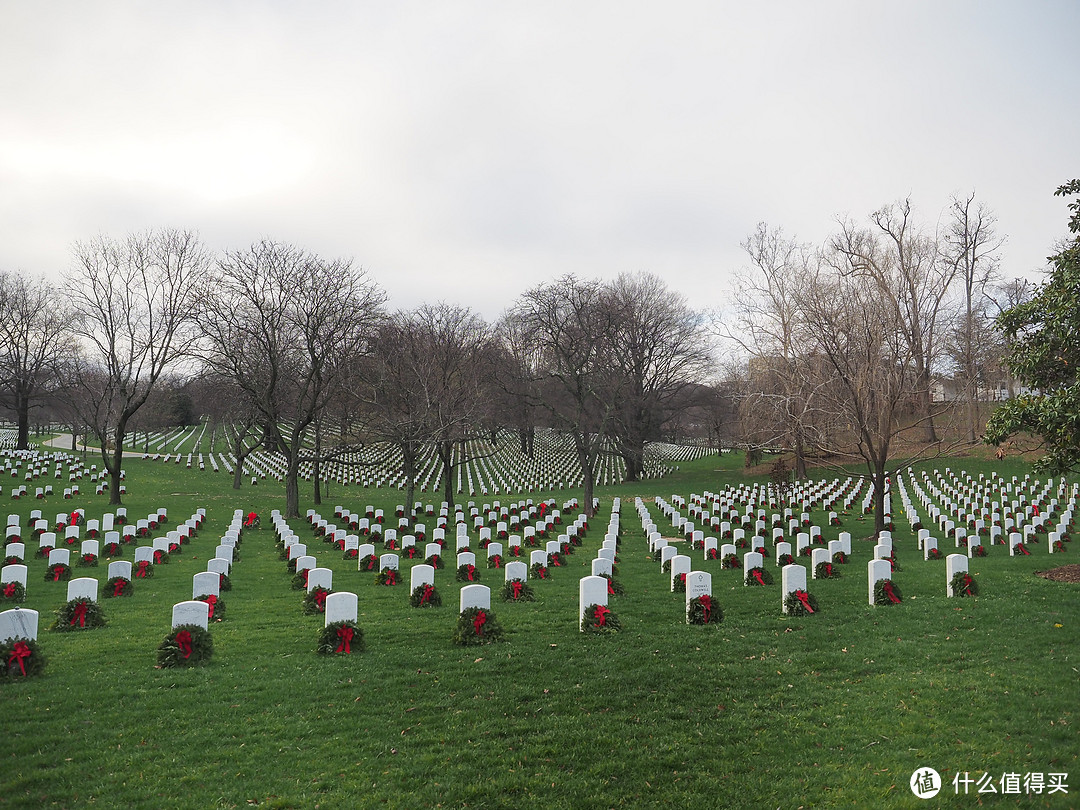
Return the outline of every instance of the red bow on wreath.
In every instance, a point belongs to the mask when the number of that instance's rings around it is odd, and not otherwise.
[[[325,603],[327,595],[326,591],[322,589],[317,589],[314,594],[314,602],[318,610],[322,611],[325,610]]]
[[[609,596],[614,595],[614,592],[612,580],[608,579],[607,582],[607,592]]]
[[[810,614],[815,613],[809,602],[809,597],[806,591],[799,590],[794,592],[796,597]]]
[[[83,602],[77,602],[75,606],[73,615],[70,622],[70,626],[75,626],[77,621],[80,627],[85,627],[85,619],[87,611],[87,603]]]
[[[53,568],[53,573],[54,577],[53,581],[59,581],[61,577],[63,569],[58,563],[57,566]]]
[[[142,560],[137,564],[137,568],[135,574],[136,577],[144,578],[146,577],[149,564],[150,564],[148,560]]]
[[[113,596],[116,597],[122,596],[126,584],[125,580],[119,579],[114,584],[114,591]]]
[[[347,626],[338,628],[337,633],[337,637],[341,640],[335,651],[339,653],[344,652],[348,654],[351,653],[350,644],[354,634],[352,628]]]
[[[433,590],[433,587],[429,584],[425,583],[422,587],[422,591],[421,595],[420,604],[422,605],[426,604],[430,601]]]
[[[481,610],[477,614],[473,622],[476,635],[481,635],[483,626],[487,620],[487,616],[485,612]]]
[[[825,563],[823,569],[825,578],[828,578],[832,576],[832,567],[831,563]]]
[[[513,597],[516,601],[520,597],[522,592],[523,584],[520,580],[512,580],[511,585]]]
[[[24,663],[24,659],[29,658],[33,652],[25,642],[19,641],[14,644],[13,651],[8,660],[8,668],[12,667],[13,664],[17,662],[20,668],[22,676],[26,676],[26,672]]]
[[[192,652],[191,642],[193,641],[189,631],[184,630],[177,633],[175,640],[183,655],[185,659],[189,658]]]
[[[206,597],[204,601],[209,605],[208,615],[208,619],[212,619],[214,614],[214,609],[216,604],[218,600],[217,596],[211,594]]]
[[[891,582],[886,582],[883,586],[883,590],[888,599],[893,603],[896,604],[901,602],[900,598],[896,596]]]
[[[611,612],[610,609],[602,605],[596,605],[594,612],[595,627],[604,627],[606,623],[606,617]]]
[[[3,595],[9,598],[15,596],[16,582],[12,581],[5,585]]]
[[[755,569],[751,571],[751,575],[759,585],[765,585],[763,578],[762,573],[759,569]],[[705,597],[701,597],[704,599]]]
[[[466,570],[467,579],[470,581],[474,581],[475,566],[471,565],[467,565]]]
[[[712,606],[711,595],[705,594],[698,598],[703,610],[703,617],[704,623],[709,623],[711,615],[711,610]]]

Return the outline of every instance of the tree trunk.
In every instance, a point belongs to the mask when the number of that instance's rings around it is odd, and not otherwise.
[[[415,479],[416,475],[415,462],[415,453],[407,442],[402,442],[399,446],[402,452],[402,470],[407,482],[407,497],[406,502],[411,505],[415,497]]]
[[[439,444],[439,449],[438,453],[443,465],[444,487],[444,499],[452,512],[455,505],[454,500],[454,492],[453,473],[455,466],[453,463],[453,454],[454,446],[452,442],[442,440]]]
[[[883,463],[876,465],[872,476],[872,480],[874,487],[873,500],[874,522],[874,530],[875,538],[879,536],[884,529],[885,525],[885,515],[884,511],[885,499],[886,471]]]
[[[299,493],[298,488],[299,466],[299,453],[293,451],[290,447],[290,451],[286,453],[287,465],[285,485],[286,493],[286,517],[299,518]]]
[[[16,407],[18,428],[17,447],[18,450],[29,450],[30,425],[29,420],[29,398],[21,395],[17,395]]]
[[[583,478],[583,509],[587,518],[593,518],[593,501],[595,485],[595,465],[596,455],[592,447],[592,439],[589,433],[583,433],[574,437]]]
[[[103,448],[103,456],[110,480],[110,498],[109,502],[111,506],[122,505],[121,495],[123,446],[126,430],[126,418],[122,417],[117,424],[114,434],[114,446],[110,450]],[[74,432],[73,434],[73,450],[74,448]],[[111,452],[111,459],[108,457]]]

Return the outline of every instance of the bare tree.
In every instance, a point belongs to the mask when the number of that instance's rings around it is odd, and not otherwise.
[[[130,236],[122,242],[102,236],[75,246],[76,267],[68,286],[70,304],[76,313],[72,329],[80,340],[83,353],[69,368],[74,372],[78,411],[100,443],[104,465],[110,477],[110,504],[121,504],[120,489],[123,446],[130,418],[142,407],[162,373],[187,355],[196,337],[194,318],[197,306],[195,292],[208,267],[210,258],[194,232],[171,229]]]
[[[56,387],[61,358],[70,347],[69,317],[61,300],[52,286],[41,280],[33,281],[19,274],[0,272],[0,398],[14,412],[18,433],[16,449],[29,448],[30,410]]]
[[[615,393],[611,386],[612,370],[610,309],[604,305],[602,284],[595,281],[585,281],[569,275],[525,292],[506,316],[518,324],[522,336],[529,336],[533,347],[524,354],[535,358],[535,364],[528,370],[535,386],[535,403],[549,414],[554,425],[566,431],[573,443],[584,482],[583,506],[588,517],[593,514],[593,496],[599,459],[610,431]]]
[[[957,368],[957,381],[962,389],[967,409],[966,431],[969,442],[976,442],[980,424],[979,401],[987,383],[986,356],[993,331],[992,318],[986,307],[986,289],[996,273],[998,252],[1004,240],[995,234],[996,218],[982,203],[976,203],[974,192],[966,197],[953,196],[949,209],[949,219],[942,239],[945,258],[962,286],[960,308],[953,333],[952,352]]]
[[[909,347],[908,360],[914,370],[914,392],[926,442],[938,442],[931,402],[931,376],[941,353],[948,292],[957,268],[949,262],[941,261],[935,239],[922,232],[914,221],[909,198],[878,210],[870,216],[871,225],[861,228],[852,223],[841,223],[841,231],[831,239],[830,249],[844,258],[842,272],[869,277],[877,284],[878,292],[893,310],[893,317]]]
[[[328,261],[295,247],[265,240],[245,250],[232,251],[222,258],[202,291],[202,329],[205,339],[205,360],[214,371],[232,379],[259,413],[266,440],[285,456],[286,515],[299,516],[298,477],[309,428],[359,355],[366,353],[385,297],[373,282],[347,259]]]
[[[659,276],[643,273],[624,273],[604,287],[604,305],[608,307],[609,334],[598,338],[609,341],[610,372],[614,381],[612,431],[616,447],[626,466],[626,481],[637,481],[643,475],[645,442],[659,439],[664,428],[688,401],[683,395],[689,387],[704,380],[710,368],[711,355],[701,316],[690,308],[682,296],[670,290]]]

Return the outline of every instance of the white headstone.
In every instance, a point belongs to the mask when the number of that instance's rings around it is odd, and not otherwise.
[[[117,560],[109,562],[107,578],[111,579],[115,577],[122,577],[129,580],[132,580],[132,562],[123,560]]]
[[[523,561],[512,561],[506,564],[504,571],[504,577],[505,581],[517,580],[526,581],[528,577],[528,566]]]
[[[97,602],[98,582],[96,578],[88,577],[81,577],[70,580],[67,585],[67,601],[80,598],[84,598]]]
[[[946,577],[947,597],[953,597],[956,595],[951,582],[957,573],[968,571],[968,558],[962,554],[951,554],[946,557]]]
[[[194,600],[177,603],[173,606],[172,617],[172,629],[182,625],[196,625],[201,627],[205,630],[208,626],[209,613],[210,605],[206,602]]]
[[[0,568],[0,585],[6,584],[10,582],[19,582],[25,590],[27,582],[27,566],[23,564],[10,564]]]
[[[317,559],[312,555],[303,555],[303,556],[296,558],[296,573],[299,573],[305,570],[309,570],[309,578],[310,576],[310,571],[317,567]]]
[[[204,595],[220,596],[220,574],[216,572],[207,571],[194,574],[193,576],[192,599]]]
[[[412,567],[410,574],[410,592],[425,584],[434,586],[434,576],[435,570],[433,566],[425,564],[417,564]]]
[[[785,565],[781,570],[781,577],[782,581],[781,594],[781,602],[783,612],[787,613],[786,600],[788,594],[798,590],[806,590],[806,569],[800,565],[794,564]]]
[[[354,593],[342,591],[329,594],[326,598],[325,605],[325,614],[324,627],[336,622],[347,621],[356,622],[358,614],[358,596]]]
[[[688,574],[691,569],[691,558],[686,555],[677,554],[671,559],[670,578],[670,590],[674,593],[676,577],[681,574]]]
[[[0,643],[16,639],[36,640],[38,632],[38,622],[39,616],[38,611],[34,610],[16,607],[16,608],[0,612]]]
[[[588,608],[594,605],[601,605],[606,606],[608,602],[608,582],[606,578],[599,576],[589,576],[579,579],[579,629],[584,630],[585,614]]]
[[[58,563],[62,563],[66,565],[70,565],[70,551],[66,548],[55,548],[49,553],[48,562],[48,567]]]
[[[612,564],[610,559],[599,557],[592,561],[591,566],[591,574],[595,576],[612,576]]]
[[[207,570],[220,574],[228,575],[229,574],[231,566],[228,560],[216,557],[207,561]]]
[[[308,570],[307,589],[308,593],[317,587],[321,587],[332,591],[333,569],[316,567]]]
[[[478,584],[471,584],[463,587],[460,592],[459,605],[459,613],[471,608],[479,608],[485,610],[490,610],[490,588],[486,586]],[[605,595],[606,593],[606,579],[605,581]]]
[[[876,582],[885,579],[891,579],[892,572],[889,560],[875,559],[868,562],[868,596],[870,606],[875,605],[874,593]]]

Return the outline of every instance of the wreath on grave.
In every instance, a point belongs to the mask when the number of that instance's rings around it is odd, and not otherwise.
[[[831,562],[819,562],[815,569],[815,578],[819,579],[840,578],[841,574],[833,565]]]
[[[415,608],[436,607],[441,607],[442,603],[441,596],[433,584],[425,583],[416,587],[412,592],[409,598],[410,605]]]
[[[362,572],[377,572],[379,560],[377,556],[373,554],[368,554],[359,561],[358,566],[358,570]]]
[[[560,551],[559,553],[565,556],[573,555],[573,548],[569,542],[564,542],[560,544]]]
[[[522,555],[522,549],[520,545],[513,545],[509,547],[510,556],[519,557]]]
[[[51,582],[68,581],[71,577],[71,570],[70,566],[64,563],[55,563],[47,567],[44,578],[46,582]]]
[[[670,574],[671,568],[671,563],[670,558],[662,563],[662,573],[666,574]]]
[[[984,545],[980,544],[974,547],[971,553],[973,557],[985,557],[987,553]]]
[[[147,559],[137,562],[133,573],[133,577],[138,578],[152,578],[154,575],[154,566],[152,562]]]
[[[47,559],[54,547],[50,546],[39,546],[35,556],[41,557]]]
[[[12,679],[40,675],[44,670],[46,658],[39,650],[36,640],[20,637],[0,642],[0,661],[3,665],[0,671],[0,679]]]
[[[20,603],[24,601],[26,596],[25,588],[21,582],[13,580],[4,584],[0,590],[0,602]]]
[[[729,553],[723,557],[721,567],[725,569],[737,569],[741,568],[741,564],[736,554]]]
[[[530,574],[531,578],[541,580],[551,579],[550,578],[548,567],[540,563],[534,563],[530,568]]]
[[[358,559],[358,549],[354,548],[351,548],[343,551],[342,559],[349,560]]]
[[[102,609],[96,602],[85,597],[80,597],[69,601],[57,609],[56,620],[50,629],[62,632],[85,629],[90,629],[104,626],[106,622]]]
[[[990,534],[990,528],[985,525],[978,530],[978,535],[981,537],[988,537]]]
[[[1055,540],[1052,546],[1054,553],[1062,553],[1066,552],[1066,548],[1063,540]]]
[[[1025,543],[1021,542],[1022,543],[1017,543],[1014,547],[1014,556],[1019,555],[1030,556],[1030,552],[1026,547]]]
[[[113,558],[122,556],[122,550],[120,544],[113,542],[111,542],[106,544],[103,550],[103,556],[107,558]]]
[[[895,551],[893,551],[888,557],[884,558],[890,562],[891,570],[894,572],[902,570],[900,566],[897,561]]]
[[[491,556],[487,558],[487,564],[488,568],[499,569],[503,567],[503,559],[501,555],[496,554]]]
[[[87,553],[80,556],[77,562],[78,567],[97,567],[98,563],[98,556],[91,553]]]
[[[479,581],[480,578],[478,570],[475,565],[469,564],[462,564],[458,568],[454,579],[459,582],[472,582]]]
[[[807,545],[798,550],[798,555],[801,557],[810,557],[812,554],[812,550],[813,550],[811,545]]]
[[[831,560],[834,565],[847,564],[849,560],[847,555],[844,551],[839,551],[832,555],[832,560]]]
[[[321,655],[346,654],[364,651],[364,634],[355,622],[348,620],[326,624],[320,633],[316,652]]]
[[[674,576],[672,582],[672,592],[679,593],[685,593],[686,587],[686,573],[679,573]],[[609,587],[609,594],[610,592],[610,585]]]
[[[973,597],[978,595],[978,585],[968,571],[959,571],[953,577],[950,584],[954,596],[961,597],[971,596]]]
[[[841,520],[838,516],[830,517],[830,526],[842,526],[843,524]],[[913,529],[914,531],[914,526]]]
[[[738,549],[744,549],[749,548],[749,541],[744,537],[736,541],[735,540],[735,544]]]
[[[232,591],[232,584],[229,575],[224,573],[219,573],[219,592]]]
[[[720,606],[711,595],[706,594],[690,600],[688,612],[688,622],[695,625],[718,624],[722,622],[724,614]]]
[[[802,616],[812,614],[819,612],[819,606],[816,598],[813,594],[801,589],[789,592],[785,598],[785,606],[787,614],[791,616]]]
[[[216,595],[210,594],[202,594],[194,598],[195,601],[201,601],[206,602],[209,606],[208,617],[208,621],[221,621],[224,617],[226,610],[225,602]]]
[[[565,560],[562,552],[555,552],[549,555],[549,561],[552,567],[563,567],[565,564]]]
[[[445,564],[440,554],[433,554],[425,559],[425,563],[436,569],[441,569],[445,567]]]
[[[383,548],[386,550],[393,551],[397,549],[397,538],[387,538],[383,540]]]
[[[968,540],[966,536],[958,539],[957,542],[957,547],[963,548],[967,548],[968,544]],[[931,557],[931,559],[939,559],[935,557]]]
[[[662,557],[662,548],[658,547],[653,551],[652,555],[652,559],[655,563],[661,561]]]
[[[519,579],[513,579],[505,582],[501,590],[501,598],[505,601],[534,601],[535,597],[534,591],[528,583]]]
[[[170,560],[168,552],[160,549],[155,549],[153,552],[153,562],[155,565],[164,564],[169,564]]]
[[[614,579],[612,575],[606,575],[605,573],[604,578],[608,580],[608,596],[620,596],[625,594],[625,588],[622,583]],[[685,591],[685,576],[682,583],[684,583],[683,588]]]
[[[747,586],[765,586],[772,585],[774,581],[772,575],[767,570],[759,566],[747,570],[744,581]]]
[[[10,555],[4,558],[3,566],[14,564],[21,564],[23,561],[23,559],[15,555]]]
[[[609,633],[618,633],[621,629],[621,622],[615,613],[605,605],[590,605],[585,611],[581,623],[581,628],[583,632],[600,634]]]
[[[902,595],[899,588],[892,579],[885,578],[875,582],[874,591],[874,605],[893,605],[902,603]]]
[[[461,612],[452,639],[455,643],[466,646],[484,644],[502,640],[504,631],[494,614],[488,609],[472,607]]]
[[[704,550],[704,539],[702,538],[692,540],[692,550]]]
[[[420,552],[419,551],[416,545],[411,545],[403,549],[403,554],[405,558],[410,559],[415,559]]]
[[[303,569],[292,576],[290,585],[293,590],[306,590],[307,586],[307,578],[309,569]]]
[[[375,584],[382,586],[396,586],[400,582],[398,569],[387,567],[377,573],[375,579]]]
[[[706,554],[706,558],[710,560],[715,560],[719,558],[719,550],[715,547],[713,547],[708,550]]]
[[[211,635],[207,630],[196,624],[186,624],[175,627],[170,634],[166,636],[157,648],[157,668],[197,666],[205,664],[213,654],[213,644]]]
[[[107,580],[103,594],[103,598],[126,597],[132,596],[134,592],[133,583],[127,578],[120,576],[116,576]]]
[[[926,557],[927,560],[940,560],[944,558],[940,550],[936,548],[928,550]],[[966,542],[962,544],[966,546]]]
[[[321,586],[316,586],[305,594],[302,604],[302,611],[304,615],[311,615],[324,614],[326,598],[332,591]]]

